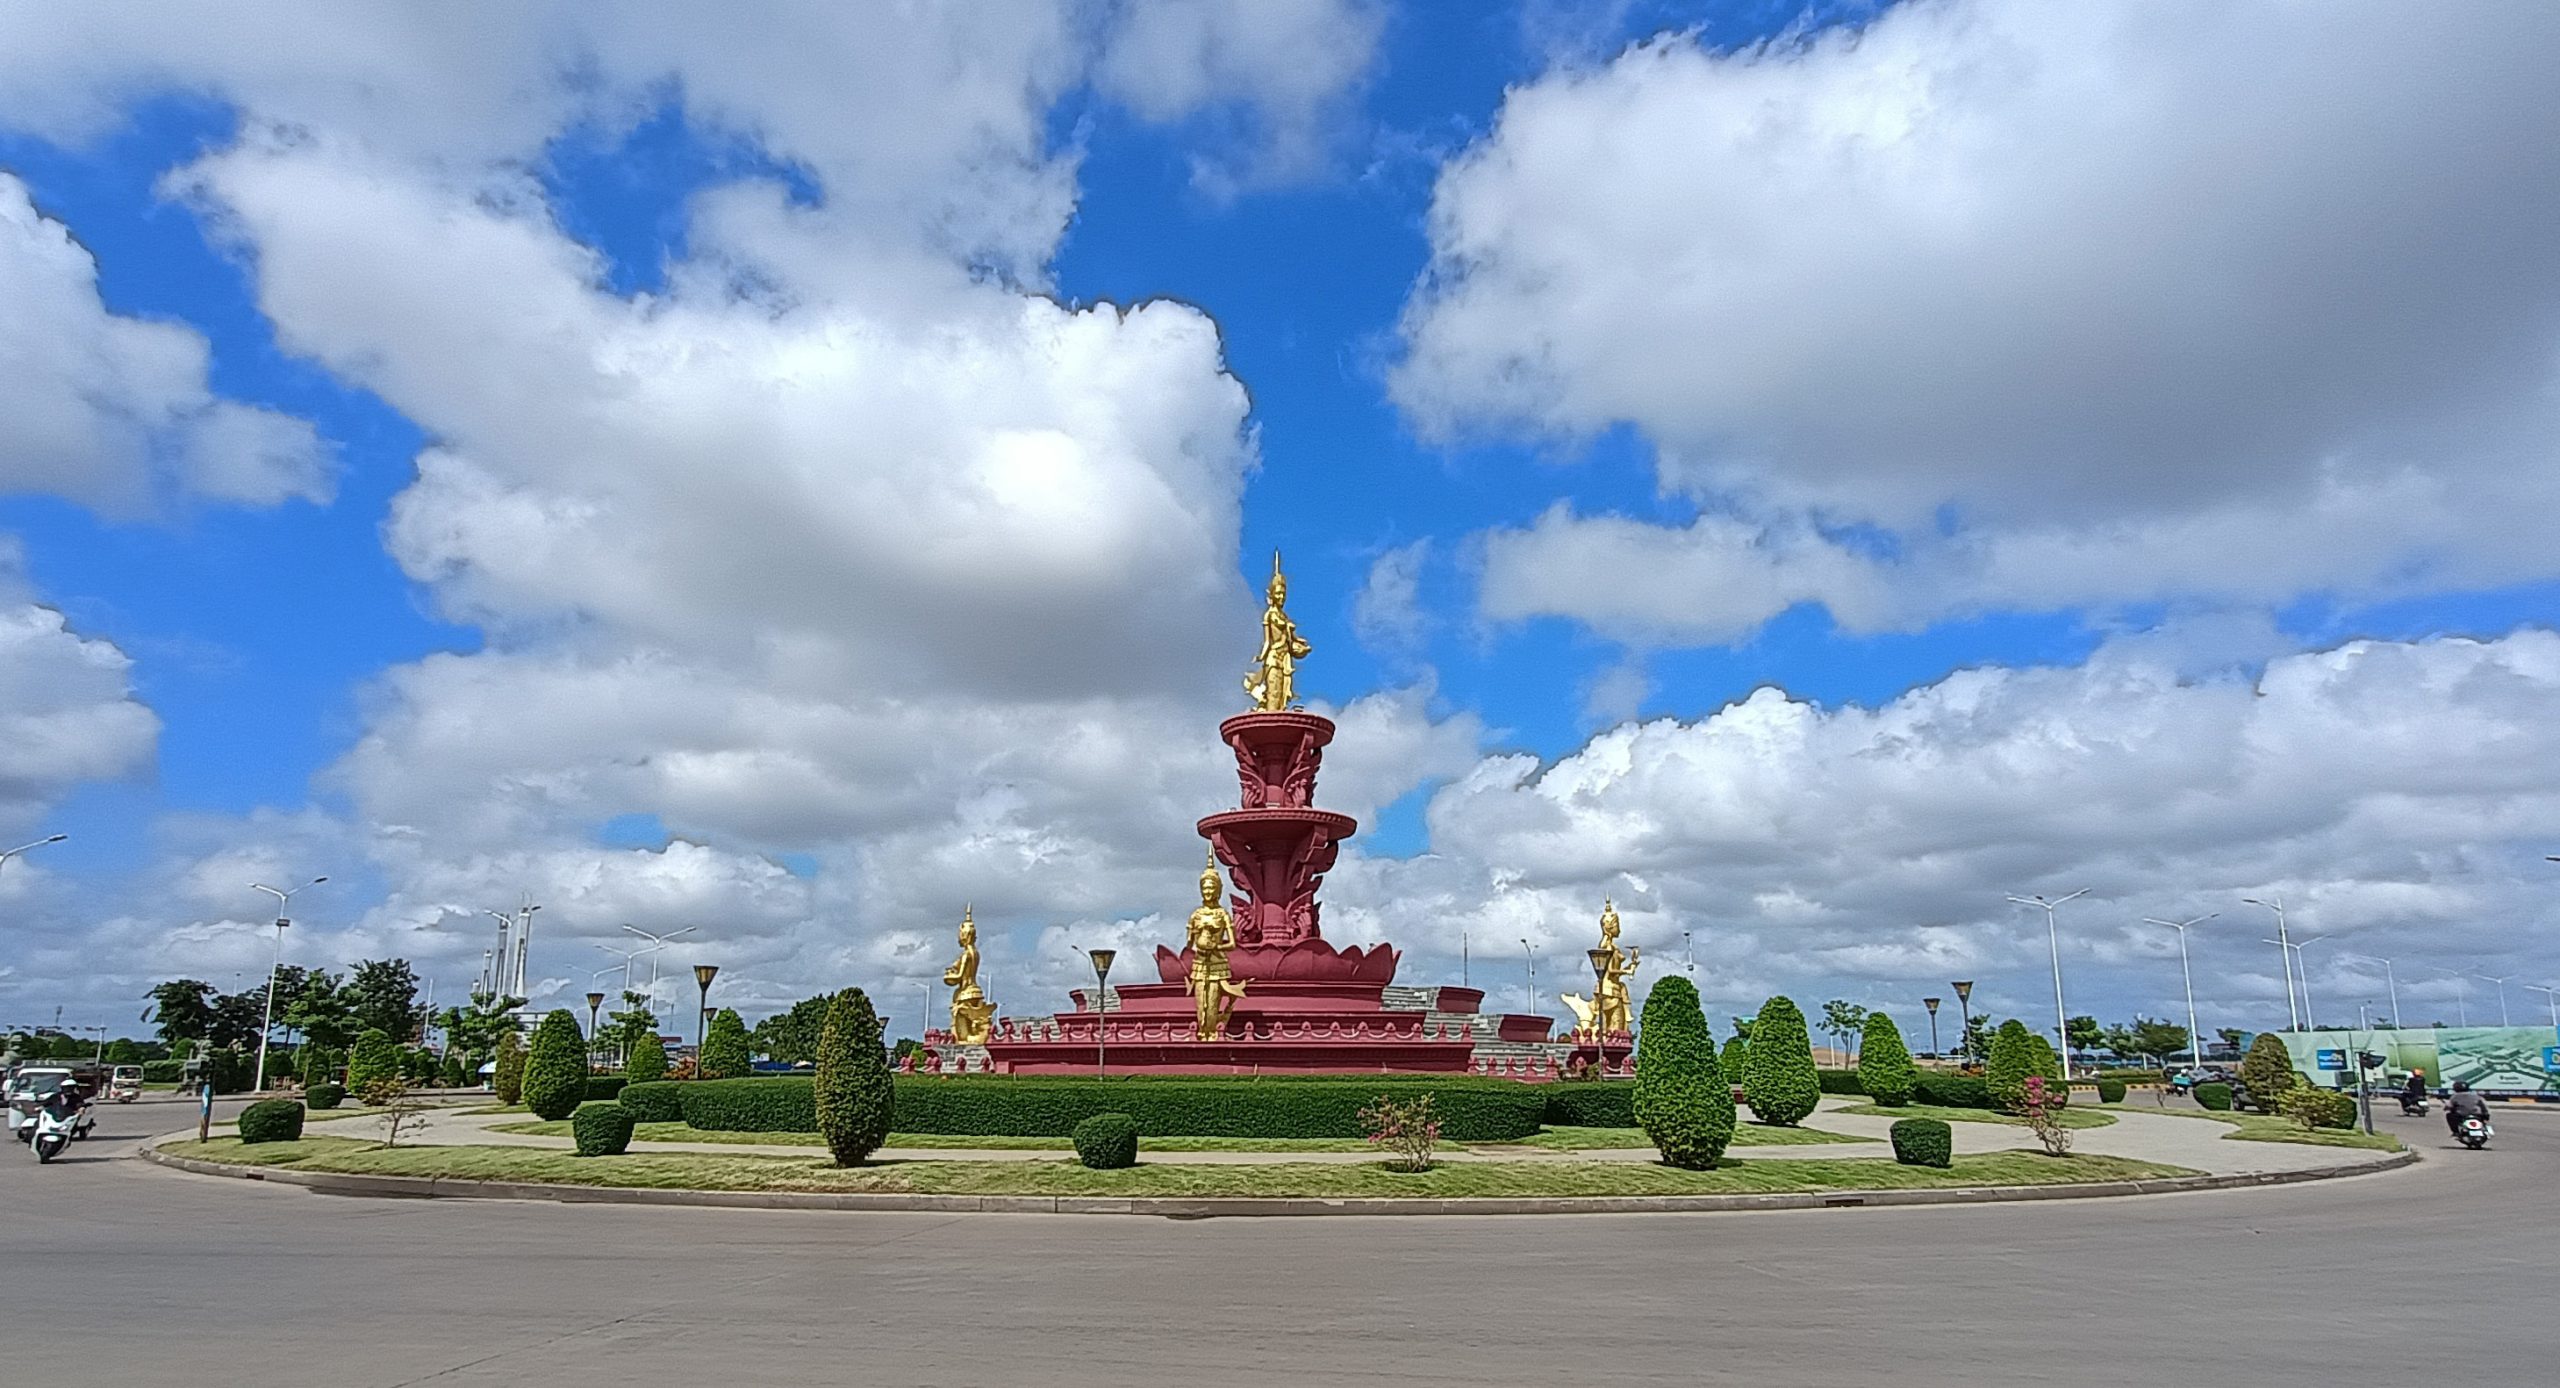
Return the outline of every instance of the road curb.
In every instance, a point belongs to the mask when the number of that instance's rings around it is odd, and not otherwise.
[[[1500,1198],[1226,1198],[948,1195],[844,1192],[735,1192],[304,1172],[215,1162],[165,1153],[153,1137],[138,1152],[148,1162],[184,1172],[297,1186],[323,1194],[368,1198],[513,1200],[769,1210],[889,1211],[1083,1215],[1142,1215],[1166,1218],[1679,1213],[1844,1209],[2106,1198],[2256,1188],[2379,1173],[2414,1163],[2419,1153],[2410,1149],[2372,1161],[2286,1171],[2036,1186],[1714,1195]]]

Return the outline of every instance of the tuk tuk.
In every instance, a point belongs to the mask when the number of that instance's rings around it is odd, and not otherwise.
[[[139,1098],[143,1087],[144,1073],[142,1066],[127,1064],[113,1067],[107,1085],[106,1096],[114,1102],[129,1103]]]

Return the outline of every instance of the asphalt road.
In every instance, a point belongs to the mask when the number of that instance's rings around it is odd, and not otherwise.
[[[107,1111],[99,1135],[50,1168],[0,1148],[0,1378],[9,1383],[364,1388],[380,1385],[873,1385],[1390,1384],[2117,1385],[2531,1384],[2560,1378],[2560,1269],[2547,1197],[2560,1162],[2560,1111],[2507,1111],[2491,1152],[2451,1150],[2438,1120],[2391,1120],[2427,1157],[2401,1172],[2282,1189],[2032,1205],[1673,1216],[1224,1220],[671,1210],[536,1203],[370,1201],[172,1173],[118,1157],[142,1134],[181,1126],[189,1110],[153,1103]]]

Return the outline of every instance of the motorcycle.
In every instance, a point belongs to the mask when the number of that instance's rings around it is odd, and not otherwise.
[[[2484,1118],[2471,1117],[2462,1120],[2456,1131],[2457,1139],[2466,1147],[2474,1151],[2485,1149],[2494,1131]]]
[[[75,1117],[71,1115],[58,1115],[48,1109],[38,1108],[28,1117],[29,1145],[41,1164],[48,1163],[67,1147],[74,1134]]]
[[[2402,1115],[2408,1116],[2424,1117],[2428,1111],[2428,1102],[2424,1096],[2413,1098],[2404,1093],[2399,1099]]]

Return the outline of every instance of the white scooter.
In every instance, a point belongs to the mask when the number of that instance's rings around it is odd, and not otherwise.
[[[2468,1117],[2461,1120],[2455,1135],[2464,1146],[2474,1151],[2485,1149],[2494,1131],[2484,1118]]]
[[[39,1107],[29,1116],[27,1126],[31,1131],[29,1146],[41,1164],[48,1163],[68,1146],[75,1133],[76,1115],[58,1115],[47,1109]]]

